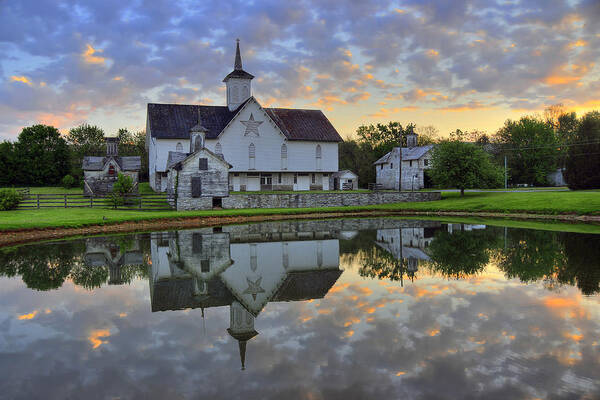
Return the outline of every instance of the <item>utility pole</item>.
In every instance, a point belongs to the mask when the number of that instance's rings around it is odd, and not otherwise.
[[[504,159],[504,186],[506,190],[507,188],[507,157],[505,154]]]

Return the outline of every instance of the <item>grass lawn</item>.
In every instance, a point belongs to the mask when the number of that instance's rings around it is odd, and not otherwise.
[[[582,191],[580,192],[551,192],[509,193],[490,192],[478,193],[467,193],[461,198],[459,193],[443,193],[441,201],[410,203],[388,204],[369,206],[292,209],[255,209],[233,210],[183,211],[149,211],[78,208],[54,208],[7,211],[0,212],[0,230],[12,230],[22,228],[79,227],[86,225],[180,217],[205,216],[221,216],[284,214],[294,215],[299,213],[372,210],[407,211],[454,211],[477,212],[518,213],[547,214],[552,215],[562,214],[600,215],[600,191]]]

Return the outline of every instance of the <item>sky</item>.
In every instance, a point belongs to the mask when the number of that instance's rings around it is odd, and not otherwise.
[[[409,0],[397,1],[377,0],[217,1],[123,0],[83,1],[29,0],[0,0],[0,139],[14,140],[23,127],[38,123],[51,124],[64,132],[82,123],[97,125],[110,134],[125,126],[131,130],[145,129],[147,102],[225,105],[224,78],[233,68],[236,37],[240,39],[244,69],[254,75],[253,94],[263,106],[322,109],[343,137],[351,137],[360,125],[391,121],[436,127],[443,136],[456,129],[495,132],[508,119],[543,111],[546,106],[559,103],[580,114],[600,107],[600,0]]]

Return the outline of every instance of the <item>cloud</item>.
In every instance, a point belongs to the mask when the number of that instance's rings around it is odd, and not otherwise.
[[[600,12],[597,0],[556,0],[550,8],[541,1],[499,2],[490,0],[426,1],[406,0],[399,5],[389,0],[368,0],[340,5],[333,1],[307,0],[293,4],[272,0],[244,3],[238,0],[223,5],[212,2],[135,2],[83,0],[76,4],[45,1],[4,2],[0,20],[0,118],[1,136],[14,135],[22,125],[31,123],[42,113],[54,113],[65,118],[74,107],[79,109],[72,121],[65,120],[65,127],[93,116],[112,116],[123,124],[143,127],[147,101],[178,101],[197,102],[205,98],[218,105],[224,102],[221,80],[232,68],[235,37],[241,37],[244,67],[256,76],[252,86],[258,99],[277,105],[301,106],[310,104],[343,113],[346,108],[364,102],[367,114],[377,113],[377,103],[384,99],[391,101],[390,108],[421,107],[430,101],[452,109],[472,101],[484,103],[490,98],[507,108],[524,99],[535,105],[550,103],[550,97],[582,103],[591,100],[592,84],[600,79],[600,29],[597,22]],[[352,123],[360,126],[359,116],[352,116]],[[103,126],[104,121],[89,121]]]

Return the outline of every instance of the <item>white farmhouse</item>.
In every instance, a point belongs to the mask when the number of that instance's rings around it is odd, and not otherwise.
[[[200,119],[206,131],[205,148],[222,157],[233,167],[229,170],[229,186],[232,191],[283,190],[328,190],[330,175],[338,171],[338,143],[343,140],[330,122],[320,110],[265,108],[252,96],[251,83],[254,76],[243,70],[238,40],[233,71],[225,77],[227,106],[168,104],[148,104],[146,129],[149,152],[149,178],[151,187],[157,191],[165,191],[167,187],[167,162],[170,151],[189,152],[190,130]]]
[[[376,183],[383,185],[384,189],[408,191],[409,190],[417,190],[426,187],[426,183],[425,170],[431,167],[431,151],[434,145],[417,146],[417,135],[413,133],[406,136],[407,138],[407,147],[396,147],[374,163],[376,170]],[[401,189],[398,188],[401,181]]]

